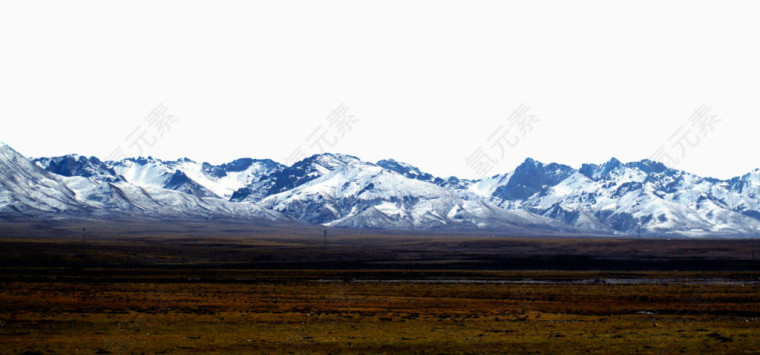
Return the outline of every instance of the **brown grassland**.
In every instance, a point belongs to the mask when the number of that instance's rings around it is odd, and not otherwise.
[[[0,224],[0,353],[80,353],[84,354],[137,353],[547,353],[760,353],[760,261],[752,260],[752,252],[760,249],[760,243],[752,240],[658,240],[532,237],[378,234],[331,230],[326,246],[320,230],[202,223],[177,225],[162,223],[135,225],[88,223],[85,235],[78,224]]]

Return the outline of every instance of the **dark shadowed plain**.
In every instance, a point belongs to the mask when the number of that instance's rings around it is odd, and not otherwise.
[[[4,222],[0,227],[0,341],[2,353],[185,353],[189,352],[330,353],[475,353],[542,352],[554,353],[617,352],[669,353],[692,352],[735,353],[760,349],[760,259],[760,240],[586,238],[581,236],[535,237],[378,232],[332,229],[314,228],[277,225],[263,226],[225,222],[160,221],[140,222],[82,220],[65,222]]]

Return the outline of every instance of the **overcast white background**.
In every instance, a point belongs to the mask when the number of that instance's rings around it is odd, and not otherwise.
[[[527,157],[579,167],[584,162],[601,163],[614,156],[626,162],[651,157],[703,102],[721,121],[696,147],[689,147],[679,169],[726,179],[760,167],[757,140],[760,115],[760,4],[752,1],[526,1],[522,2],[350,1],[193,2],[189,1],[71,2],[17,1],[0,4],[0,139],[27,156],[48,156],[75,153],[107,157],[162,102],[178,122],[145,153],[165,159],[184,157],[220,164],[242,156],[285,161],[341,102],[358,121],[329,151],[351,154],[370,161],[391,157],[440,176],[475,177],[465,161],[506,119],[523,102],[540,121],[499,161],[492,173],[509,171]]]

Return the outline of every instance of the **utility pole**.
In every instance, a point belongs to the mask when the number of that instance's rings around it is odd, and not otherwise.
[[[327,230],[323,230],[323,236],[324,240],[323,249],[326,249],[327,245]]]
[[[84,226],[82,229],[82,243],[84,244],[86,242],[85,237],[86,228]]]

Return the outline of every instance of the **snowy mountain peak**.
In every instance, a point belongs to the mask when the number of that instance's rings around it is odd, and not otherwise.
[[[407,163],[397,161],[393,159],[385,159],[377,162],[377,165],[385,169],[396,172],[408,178],[435,183],[439,185],[443,184],[445,181],[430,174],[423,172],[418,168]]]
[[[321,166],[329,170],[334,170],[338,168],[353,164],[368,164],[354,156],[336,153],[323,153],[321,154],[316,154],[304,159],[296,164],[313,164]]]
[[[541,163],[529,157],[527,157],[518,167],[536,166],[537,164],[541,164]]]
[[[226,173],[227,172],[238,172],[243,171],[249,168],[253,165],[256,160],[249,158],[240,158],[228,163],[223,164],[217,167]],[[204,163],[204,167],[211,167],[211,165],[207,163]],[[270,161],[268,162],[275,163]]]
[[[751,186],[760,186],[760,169],[756,169],[742,176],[740,179],[747,184]]]
[[[4,143],[0,142],[0,154],[2,154],[6,156],[15,155],[21,155],[8,145]]]
[[[637,162],[630,162],[625,165],[630,168],[635,168],[645,173],[650,174],[659,174],[669,172],[669,170],[672,174],[675,170],[669,168],[665,165],[659,162],[653,161],[648,159],[644,159]]]
[[[414,178],[423,174],[419,169],[409,164],[397,161],[393,159],[385,159],[377,162],[376,164],[388,170],[394,171],[406,176]]]
[[[25,167],[29,165],[34,165],[31,161],[27,160],[23,155],[19,153],[11,147],[7,145],[0,145],[0,162],[6,165],[12,166],[18,164],[20,164]],[[6,173],[12,173],[12,170],[10,170]]]
[[[494,197],[510,201],[526,199],[534,194],[557,184],[568,177],[576,171],[569,166],[555,163],[551,163],[547,165],[529,158],[527,158],[523,163],[516,168],[505,185],[499,186],[493,193]]]
[[[371,163],[365,162],[354,156],[341,154],[326,153],[316,154],[295,163],[290,167],[288,167],[283,171],[285,175],[294,176],[302,175],[306,178],[321,176],[335,170],[352,166],[375,166]]]
[[[638,233],[691,235],[760,236],[760,169],[729,180],[704,178],[649,160],[625,163],[613,158],[601,164],[584,164],[579,170],[557,163],[547,164],[528,158],[511,172],[478,180],[439,179],[409,164],[390,159],[370,163],[350,155],[327,153],[310,156],[287,167],[269,159],[242,158],[220,165],[196,162],[187,158],[169,161],[148,157],[131,158],[116,162],[72,154],[66,156],[29,160],[6,145],[0,145],[0,219],[18,215],[48,216],[52,213],[109,215],[256,218],[294,221],[338,227],[407,229],[464,228],[516,231],[622,234]]]
[[[608,169],[615,169],[623,166],[623,163],[622,165],[621,161],[614,157],[613,157],[602,165]]]
[[[383,167],[395,167],[403,169],[420,170],[410,164],[402,162],[397,161],[394,159],[390,158],[388,159],[379,160],[376,164]]]
[[[249,175],[260,175],[266,172],[270,172],[284,169],[285,166],[270,159],[239,158],[231,162],[218,165],[214,165],[204,162],[201,166],[204,172],[207,174],[217,178],[223,178],[242,174]]]
[[[624,168],[624,164],[614,157],[609,160],[601,165],[591,164],[583,164],[579,170],[580,173],[593,180],[607,179],[610,178],[613,173],[620,173],[620,170]]]
[[[59,175],[69,177],[73,176],[90,177],[100,176],[109,178],[111,180],[116,180],[117,173],[105,163],[94,157],[87,157],[74,154],[49,158],[40,158],[33,160],[37,165],[50,172]]]
[[[321,154],[316,154],[299,161],[288,167],[277,168],[267,174],[245,186],[238,189],[231,195],[230,200],[238,202],[247,201],[258,201],[267,196],[290,190],[323,176],[328,174],[333,171],[353,166],[375,166],[374,164],[361,161],[359,158],[349,155],[330,153],[323,153]]]
[[[53,213],[68,211],[81,211],[82,207],[76,199],[74,192],[59,181],[57,176],[49,173],[39,167],[7,145],[0,146],[0,216],[8,214]]]

